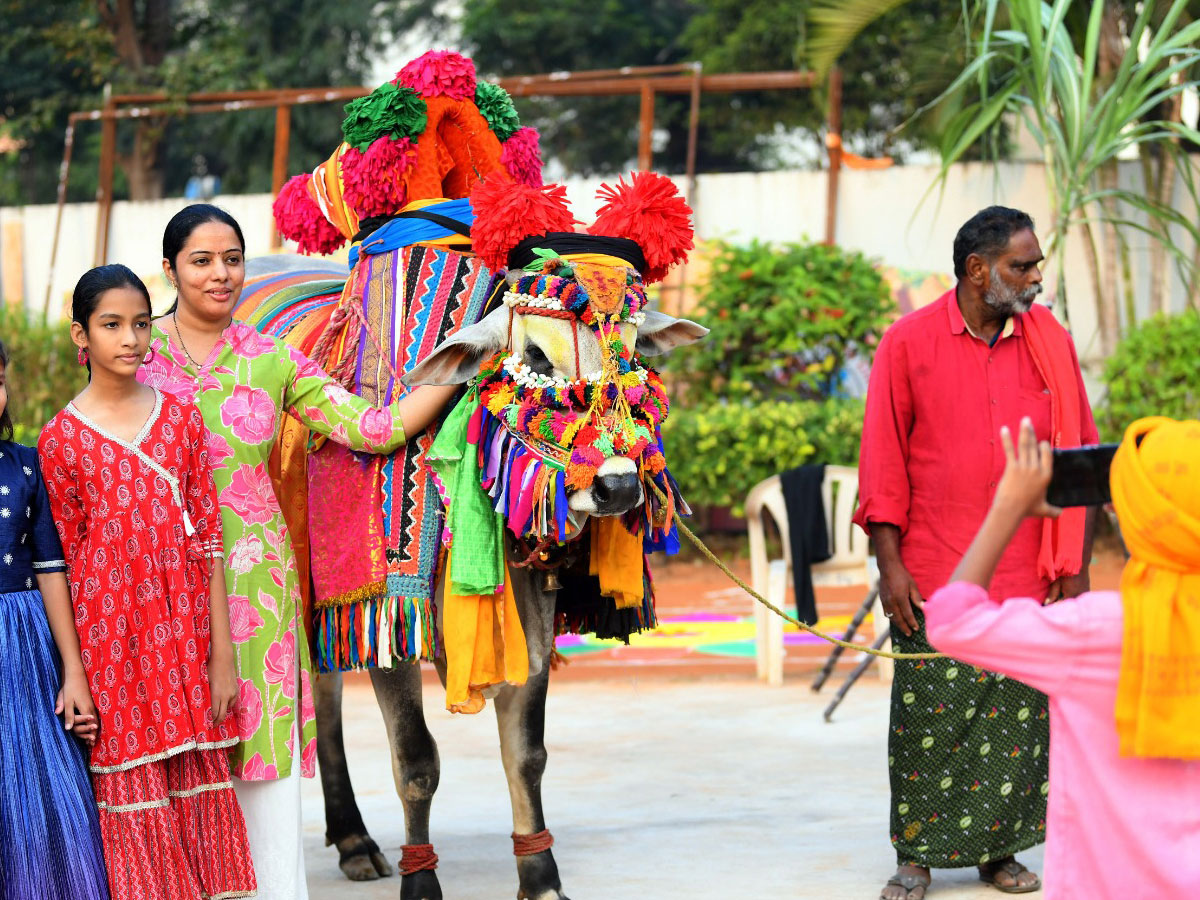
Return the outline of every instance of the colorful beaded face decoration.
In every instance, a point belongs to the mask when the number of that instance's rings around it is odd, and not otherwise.
[[[503,350],[483,364],[477,382],[483,406],[514,436],[548,464],[565,472],[566,487],[575,490],[589,489],[603,461],[616,455],[632,460],[644,477],[659,475],[666,467],[657,430],[668,413],[668,399],[660,376],[640,360],[621,332],[629,333],[644,321],[645,289],[636,271],[622,267],[564,260],[547,254],[540,272],[515,273],[503,300],[513,316],[542,316],[566,321],[575,339],[576,379],[536,371],[515,349]],[[581,373],[576,321],[590,328],[600,344],[600,369]]]

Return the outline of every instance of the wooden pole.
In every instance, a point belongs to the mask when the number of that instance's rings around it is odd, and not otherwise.
[[[46,289],[43,307],[43,317],[48,319],[52,293],[63,214],[65,205],[69,180],[69,172],[74,140],[75,124],[73,118],[69,117],[65,135],[63,156],[60,168],[56,199],[57,205],[55,224],[53,233]]]
[[[103,265],[107,258],[109,227],[113,194],[116,148],[116,124],[115,109],[111,94],[106,86],[105,116],[101,124],[101,146],[99,166],[99,178],[97,190],[97,219],[94,254],[94,266]]]
[[[702,62],[691,63],[693,80],[690,98],[688,137],[686,156],[686,199],[693,212],[692,222],[695,228],[697,203],[696,194],[697,183],[696,174],[697,150],[702,76]],[[674,315],[679,316],[684,315],[685,298],[687,287],[687,264],[686,259],[677,269],[675,275],[677,279]]]
[[[654,121],[654,88],[649,80],[643,80],[641,84],[641,98],[639,122],[638,165],[639,171],[649,171],[652,158],[652,140]]]
[[[836,244],[837,211],[838,203],[838,186],[842,155],[842,77],[839,69],[835,67],[831,70],[829,78],[829,106],[828,127],[826,142],[829,154],[829,167],[827,179],[827,197],[825,239],[827,245]]]
[[[290,105],[282,104],[276,108],[272,186],[272,194],[278,197],[287,176],[288,154],[290,135]],[[282,248],[282,238],[272,218],[270,247],[273,251]]]

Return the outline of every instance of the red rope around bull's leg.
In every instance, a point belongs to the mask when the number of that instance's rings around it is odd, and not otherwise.
[[[528,835],[520,835],[514,832],[511,836],[513,841],[515,856],[531,856],[549,850],[555,841],[547,828],[537,833]]]
[[[438,857],[433,848],[433,844],[421,844],[417,845],[402,845],[402,856],[399,867],[402,876],[411,875],[424,870],[436,870],[438,861]]]

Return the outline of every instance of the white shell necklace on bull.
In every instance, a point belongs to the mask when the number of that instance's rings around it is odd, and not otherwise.
[[[655,550],[678,551],[673,516],[690,512],[667,471],[659,428],[669,408],[661,377],[639,359],[630,342],[646,314],[645,270],[660,277],[691,248],[690,211],[667,178],[643,174],[608,191],[609,200],[589,235],[557,230],[567,224],[536,202],[548,198],[562,203],[562,188],[503,187],[526,211],[537,208],[552,227],[540,228],[526,217],[524,234],[508,226],[498,240],[489,229],[496,218],[488,207],[501,188],[483,183],[471,199],[477,217],[472,229],[473,248],[492,266],[509,268],[503,302],[508,309],[510,337],[516,317],[545,317],[565,321],[574,340],[575,378],[535,371],[518,349],[507,347],[484,361],[466,396],[451,415],[430,452],[431,465],[443,476],[451,546],[450,579],[453,592],[483,593],[500,589],[504,578],[502,527],[542,548],[575,540],[583,523],[592,522],[590,574],[599,577],[600,593],[634,614],[620,636],[655,625],[652,594],[643,555]],[[569,492],[590,490],[604,462],[618,456],[631,461],[644,501],[622,516],[576,520],[569,508]],[[599,343],[600,361],[595,371],[581,371],[578,322],[590,329]],[[601,631],[594,617],[565,614],[559,614],[559,631]],[[615,220],[625,223],[639,240],[596,232]],[[514,199],[506,195],[502,206],[512,207]],[[651,483],[667,497],[665,505]]]

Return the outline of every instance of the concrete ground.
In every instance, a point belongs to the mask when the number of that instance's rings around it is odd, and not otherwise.
[[[805,678],[774,690],[747,679],[674,680],[614,677],[599,681],[552,681],[547,713],[548,761],[543,797],[565,891],[574,900],[694,900],[698,898],[800,898],[872,900],[895,865],[887,838],[888,796],[885,762],[887,691],[869,676],[853,689],[829,725],[820,715],[837,684],[814,696]],[[439,745],[443,778],[432,808],[432,836],[440,858],[439,875],[447,900],[511,900],[516,894],[508,795],[499,760],[495,720],[490,709],[476,716],[451,716],[444,711],[441,688],[426,687],[426,717]],[[345,734],[351,770],[367,827],[394,864],[403,840],[402,814],[394,790],[381,720],[367,681],[346,679]],[[336,852],[323,846],[324,818],[319,781],[305,781],[304,800],[308,880],[311,900],[396,900],[399,877],[359,885],[344,880],[336,866]],[[957,900],[1000,897],[969,869],[936,872],[930,897]],[[1037,871],[1043,862],[1040,847],[1020,858]]]

